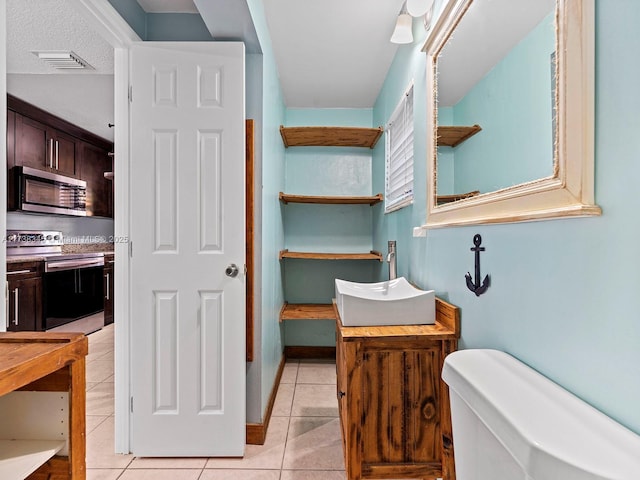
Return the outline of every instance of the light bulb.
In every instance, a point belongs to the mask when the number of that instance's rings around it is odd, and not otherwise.
[[[405,13],[398,16],[395,28],[390,40],[392,43],[401,44],[407,44],[413,42],[412,28],[412,17]]]

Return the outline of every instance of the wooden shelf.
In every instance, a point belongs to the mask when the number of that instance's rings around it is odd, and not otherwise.
[[[454,147],[458,145],[482,130],[478,124],[471,126],[437,126],[437,146],[443,146]]]
[[[50,459],[66,445],[66,441],[54,440],[0,440],[0,478],[4,479],[15,478],[25,478],[35,471]]]
[[[382,127],[375,128],[347,127],[312,126],[304,127],[285,127],[280,125],[280,131],[285,147],[296,146],[336,146],[353,147],[374,148],[383,131]]]
[[[465,193],[448,195],[436,195],[436,204],[440,205],[441,204],[450,203],[459,200],[476,196],[480,194],[480,191],[475,190],[477,191],[473,191]]]
[[[332,260],[373,260],[382,261],[382,257],[381,253],[373,251],[366,253],[330,253],[308,252],[292,252],[287,249],[280,251],[279,256],[280,260],[287,258],[294,259]]]
[[[280,191],[279,198],[284,204],[291,203],[320,204],[360,204],[372,206],[383,201],[383,194],[378,194],[374,196],[316,196],[300,195],[286,194]]]
[[[291,304],[285,303],[280,312],[280,322],[287,320],[335,320],[336,318],[335,312],[332,304]]]

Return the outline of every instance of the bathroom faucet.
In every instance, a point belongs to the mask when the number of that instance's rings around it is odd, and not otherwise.
[[[396,266],[396,241],[388,241],[388,253],[386,261],[389,263],[389,280],[396,279],[397,275]]]

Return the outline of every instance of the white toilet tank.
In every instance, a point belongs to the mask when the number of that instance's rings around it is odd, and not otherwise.
[[[459,480],[640,480],[640,437],[508,354],[494,350],[461,350],[448,355],[445,360],[442,377],[449,386],[450,391],[456,476]]]

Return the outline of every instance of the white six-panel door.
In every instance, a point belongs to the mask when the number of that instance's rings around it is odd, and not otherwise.
[[[141,456],[239,456],[243,454],[245,439],[245,332],[244,111],[244,44],[235,42],[179,43],[157,43],[135,45],[131,51],[131,227],[131,329],[132,453]],[[226,270],[232,264],[238,265],[238,276],[228,276]]]

